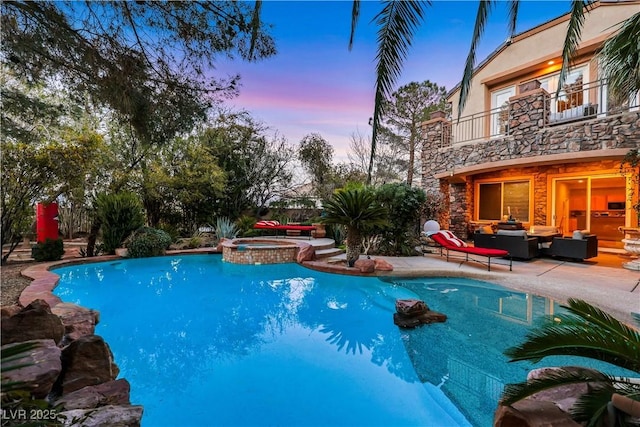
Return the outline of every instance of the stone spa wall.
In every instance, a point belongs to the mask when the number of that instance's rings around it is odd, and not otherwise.
[[[296,262],[297,255],[299,249],[297,244],[285,241],[281,242],[270,240],[259,240],[237,239],[223,242],[222,246],[223,260],[235,264],[270,264]]]

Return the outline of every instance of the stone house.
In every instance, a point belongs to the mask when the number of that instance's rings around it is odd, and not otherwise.
[[[423,124],[422,187],[429,193],[442,193],[445,197],[444,213],[438,220],[443,228],[449,228],[461,237],[468,237],[478,226],[501,221],[510,215],[527,228],[536,225],[556,226],[565,234],[586,229],[598,235],[601,247],[622,247],[619,227],[638,224],[630,195],[637,199],[639,191],[630,174],[621,173],[621,160],[630,149],[640,147],[640,96],[619,103],[608,97],[605,76],[599,75],[597,53],[606,38],[616,30],[619,23],[640,11],[640,0],[611,1],[601,0],[586,12],[581,43],[565,84],[557,91],[563,45],[569,18],[566,14],[515,36],[505,42],[476,67],[466,106],[459,121],[457,107],[460,91],[459,85],[449,92],[448,100],[452,105],[451,117],[438,112]]]

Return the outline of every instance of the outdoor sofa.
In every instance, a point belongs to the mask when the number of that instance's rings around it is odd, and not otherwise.
[[[525,230],[499,230],[495,233],[488,233],[478,230],[473,235],[474,246],[478,248],[499,249],[507,251],[512,258],[523,259],[527,260],[539,256],[539,242],[537,237],[529,237]]]
[[[589,231],[580,231],[576,230],[571,237],[554,237],[549,250],[550,255],[556,257],[575,259],[580,261],[598,256],[598,240],[596,235],[587,233]]]

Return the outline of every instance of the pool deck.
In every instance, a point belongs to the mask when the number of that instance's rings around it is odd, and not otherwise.
[[[634,271],[623,268],[623,263],[629,259],[620,254],[602,252],[595,258],[581,262],[575,262],[547,257],[537,258],[527,261],[513,261],[513,271],[509,271],[508,261],[501,259],[491,259],[491,271],[487,271],[487,266],[477,262],[464,260],[464,254],[451,254],[449,262],[437,252],[411,257],[397,257],[371,256],[388,261],[395,269],[390,272],[382,272],[378,275],[409,277],[438,276],[457,276],[489,281],[522,292],[548,297],[564,303],[570,298],[582,299],[599,307],[623,321],[632,322],[631,313],[640,313],[640,271]],[[312,239],[311,243],[322,244],[321,239]]]

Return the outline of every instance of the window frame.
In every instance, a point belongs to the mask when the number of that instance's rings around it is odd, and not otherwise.
[[[482,185],[493,184],[500,184],[500,211],[504,213],[507,209],[504,200],[504,185],[510,183],[528,183],[528,207],[527,218],[526,220],[515,217],[516,219],[524,223],[532,223],[532,221],[534,210],[533,206],[534,198],[534,180],[532,176],[514,176],[512,177],[496,178],[477,180],[474,184],[474,217],[476,221],[485,222],[491,222],[502,221],[503,219],[502,215],[498,218],[480,218],[480,190]]]

